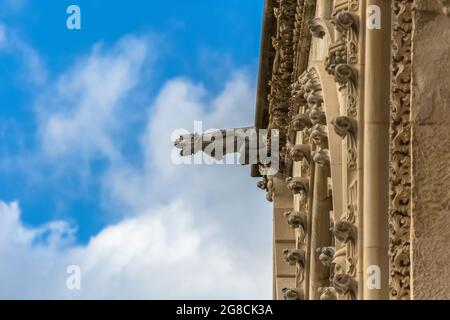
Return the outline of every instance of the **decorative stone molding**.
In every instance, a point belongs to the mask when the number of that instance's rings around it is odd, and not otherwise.
[[[393,0],[392,49],[392,55],[391,68],[392,72],[391,95],[391,134],[390,157],[390,194],[389,229],[390,236],[389,243],[390,271],[390,299],[410,299],[410,282],[411,268],[410,264],[411,214],[411,127],[410,123],[411,101],[411,84],[412,36],[414,0]]]

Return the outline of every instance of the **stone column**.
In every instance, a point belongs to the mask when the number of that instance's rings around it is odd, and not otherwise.
[[[316,12],[317,12],[316,16],[318,17],[327,18],[329,19],[331,16],[332,11],[333,7],[333,0],[319,0],[321,1],[317,1],[316,8]]]
[[[365,52],[365,71],[364,80],[365,88],[364,111],[364,176],[363,245],[364,299],[369,300],[388,299],[388,277],[389,273],[388,262],[388,238],[389,166],[389,125],[390,59],[390,38],[391,0],[366,0],[367,19],[377,19],[378,11],[375,9],[380,8],[381,29],[370,29],[364,22],[366,47]],[[380,282],[372,277],[381,277]],[[378,288],[374,287],[378,283],[382,285]],[[373,281],[369,287],[368,280]]]
[[[329,286],[329,274],[330,268],[325,266],[320,262],[317,250],[319,248],[327,247],[331,245],[330,225],[330,198],[328,192],[328,178],[330,175],[330,171],[329,167],[322,167],[317,165],[315,166],[314,193],[312,208],[311,235],[310,270],[310,287],[309,292],[310,300],[319,300],[320,296],[318,289],[321,287],[325,287]]]

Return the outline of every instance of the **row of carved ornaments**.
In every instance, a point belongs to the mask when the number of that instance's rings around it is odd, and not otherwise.
[[[299,202],[299,211],[285,212],[286,221],[296,232],[296,249],[283,251],[286,263],[296,266],[296,287],[282,290],[285,299],[305,299],[305,267],[309,262],[308,234],[313,197],[314,166],[330,166],[330,153],[328,143],[328,129],[321,84],[315,69],[307,69],[307,59],[309,55],[310,36],[321,38],[325,37],[325,31],[314,17],[316,2],[311,0],[277,0],[277,6],[273,9],[277,24],[276,33],[273,38],[273,44],[276,54],[274,59],[269,97],[270,129],[278,129],[280,133],[280,141],[285,145],[281,153],[282,174],[288,188]],[[360,6],[358,0],[336,0],[331,20],[337,33],[336,41],[330,45],[328,57],[325,62],[325,69],[334,77],[339,92],[345,97],[346,113],[331,120],[331,124],[336,134],[342,138],[347,149],[348,195],[346,212],[340,217],[332,218],[330,228],[334,236],[331,247],[318,248],[315,253],[325,266],[330,268],[329,285],[319,289],[320,298],[324,300],[333,299],[357,299],[357,224],[358,214],[357,201],[358,197],[357,164],[357,120],[359,104],[357,92],[357,69],[359,49],[358,35]],[[273,177],[262,167],[263,180],[259,183],[259,187],[266,190],[268,200],[273,201]],[[300,176],[293,177],[292,167],[294,162],[300,163]],[[306,65],[298,62],[306,59]]]

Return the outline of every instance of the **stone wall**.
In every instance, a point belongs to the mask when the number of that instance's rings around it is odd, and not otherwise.
[[[450,299],[450,171],[450,18],[444,14],[442,1],[419,0],[417,4],[413,31],[412,98],[411,118],[412,130],[412,218],[411,246],[412,262],[411,268],[412,276],[412,299]]]

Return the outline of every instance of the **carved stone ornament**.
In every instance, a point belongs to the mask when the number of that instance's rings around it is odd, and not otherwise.
[[[284,216],[286,220],[286,221],[291,228],[297,228],[301,227],[305,229],[306,229],[307,218],[307,214],[305,212],[293,211],[286,211],[288,212],[284,212]]]
[[[358,27],[358,18],[352,13],[348,11],[340,11],[340,12],[336,14],[333,18],[332,22],[335,26],[338,31],[343,33],[353,28],[356,31]]]
[[[393,15],[391,55],[392,53],[391,70],[391,113],[390,178],[389,239],[389,259],[390,273],[389,290],[391,299],[410,299],[411,293],[411,265],[410,260],[411,224],[411,130],[410,118],[411,108],[411,94],[412,70],[411,66],[412,56],[412,40],[414,0],[392,0]]]
[[[356,238],[356,230],[355,226],[351,223],[345,220],[341,220],[337,222],[336,222],[333,229],[334,237],[335,235],[336,239],[343,243],[347,243],[349,241],[354,241]]]
[[[299,194],[303,196],[302,197],[306,199],[307,196],[309,191],[309,180],[308,178],[300,177],[293,177],[295,178],[290,178],[286,179],[288,189],[295,194]]]
[[[327,126],[318,124],[312,128],[310,137],[311,143],[313,143],[317,146],[319,147],[326,148],[328,147],[328,131]]]
[[[355,279],[349,275],[345,274],[336,274],[333,279],[333,286],[338,294],[345,296],[347,296],[347,299],[351,299],[352,300],[356,299],[357,291],[357,283]]]
[[[299,264],[304,267],[305,259],[305,252],[304,250],[296,249],[297,250],[284,249],[283,252],[284,261],[290,265],[293,266]]]
[[[344,85],[351,81],[351,82],[356,83],[356,72],[350,65],[346,64],[339,64],[335,66],[334,73],[335,81],[340,84]]]
[[[329,166],[330,162],[330,153],[328,149],[320,149],[313,152],[313,161],[320,167],[325,167]]]
[[[317,252],[319,255],[319,259],[323,265],[327,267],[331,266],[335,253],[335,248],[333,247],[325,247],[323,248],[317,248]]]
[[[311,128],[313,125],[310,118],[308,114],[302,113],[301,113],[294,116],[291,122],[291,128],[295,131],[299,132],[304,130],[306,128]]]
[[[290,158],[294,161],[300,161],[307,160],[309,163],[311,159],[311,145],[296,145],[294,146],[290,146],[289,149],[289,154]]]
[[[308,24],[309,30],[311,34],[313,37],[322,39],[325,35],[325,31],[323,27],[320,23],[320,19],[318,18],[313,18],[315,19],[310,20]]]
[[[299,294],[295,289],[291,288],[284,288],[281,290],[283,297],[283,299],[286,300],[298,300],[300,299],[300,295]]]
[[[334,287],[321,287],[317,290],[319,290],[320,298],[320,300],[337,300],[337,293]]]
[[[331,121],[331,123],[336,134],[340,136],[342,138],[344,138],[350,135],[354,137],[355,137],[356,133],[356,129],[357,125],[356,120],[346,116],[338,116]]]

